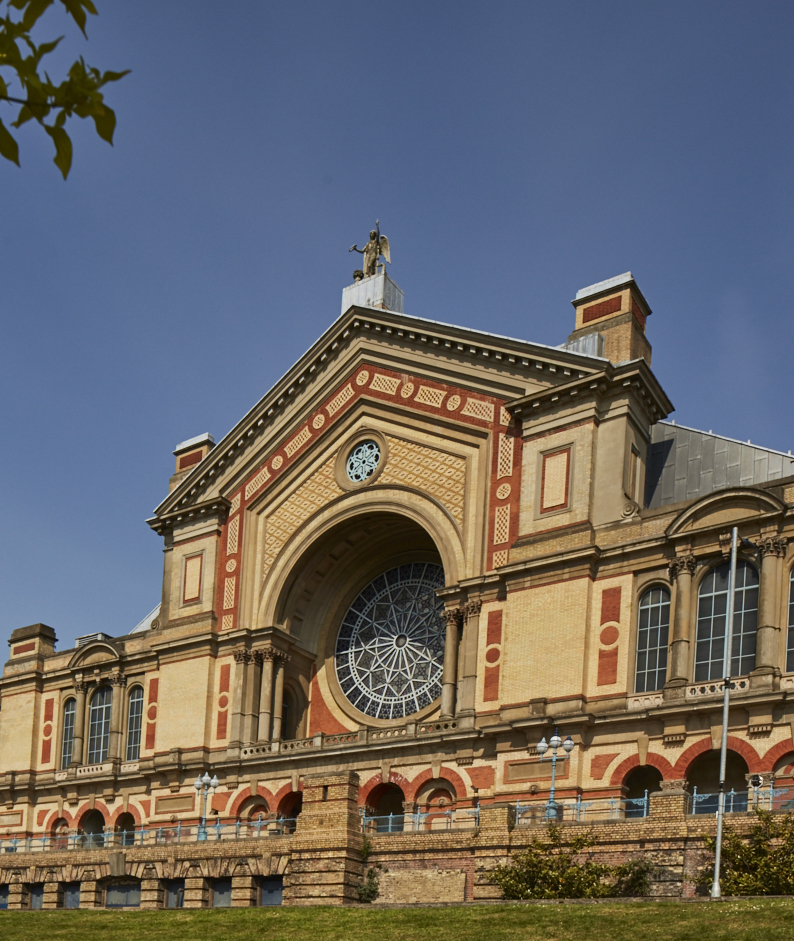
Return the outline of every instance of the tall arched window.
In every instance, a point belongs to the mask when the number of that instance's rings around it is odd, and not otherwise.
[[[138,761],[140,753],[143,707],[143,689],[139,685],[131,690],[128,701],[129,707],[127,731],[126,761]]]
[[[695,661],[695,681],[699,682],[722,678],[723,674],[724,646],[728,594],[729,566],[727,562],[712,570],[700,584],[698,603],[697,639]],[[752,565],[740,560],[737,565],[734,601],[733,641],[731,655],[731,676],[740,676],[750,673],[755,665],[758,595],[758,573]]]
[[[69,699],[65,704],[63,710],[63,725],[62,738],[61,761],[61,769],[66,769],[71,764],[73,757],[74,728],[76,703],[74,699]]]
[[[792,569],[790,576],[790,585],[788,615],[788,634],[787,645],[786,672],[794,672],[794,569]]]
[[[112,689],[107,686],[101,686],[96,691],[91,699],[89,719],[88,764],[95,764],[105,761],[108,755],[112,699]]]
[[[670,612],[670,595],[668,590],[662,587],[656,587],[645,592],[640,599],[638,623],[635,683],[635,692],[640,693],[658,690],[665,686],[666,674]]]

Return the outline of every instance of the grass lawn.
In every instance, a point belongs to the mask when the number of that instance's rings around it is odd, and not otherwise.
[[[0,938],[6,941],[93,941],[97,939],[143,939],[147,941],[204,941],[211,938],[215,941],[360,941],[625,941],[794,941],[794,899],[750,900],[713,903],[662,903],[540,904],[403,909],[277,908],[222,910],[131,912],[0,912]]]

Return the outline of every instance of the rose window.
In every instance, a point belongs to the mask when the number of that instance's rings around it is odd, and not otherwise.
[[[346,464],[347,474],[350,480],[356,483],[366,480],[372,475],[380,462],[381,454],[380,448],[377,442],[371,439],[362,442],[355,447],[349,455]]]
[[[353,706],[373,718],[386,719],[402,718],[424,709],[441,695],[445,626],[442,619],[443,603],[434,592],[445,585],[442,566],[429,563],[415,563],[396,567],[380,575],[364,588],[351,605],[342,622],[337,639],[335,655],[336,675],[342,691]]]

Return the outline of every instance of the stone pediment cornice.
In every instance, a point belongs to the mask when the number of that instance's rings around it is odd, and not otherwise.
[[[526,419],[569,403],[590,399],[598,402],[626,390],[631,390],[643,403],[653,423],[664,418],[675,409],[645,360],[638,360],[615,366],[608,362],[600,372],[580,377],[548,389],[522,397],[506,404],[506,409],[512,414]]]
[[[175,525],[184,522],[194,522],[216,518],[222,522],[228,513],[231,505],[229,500],[221,496],[216,496],[209,499],[178,507],[147,520],[148,524],[158,533],[171,528]]]
[[[600,369],[603,362],[577,353],[377,309],[353,307],[340,317],[307,352],[184,479],[155,510],[155,516],[147,522],[158,532],[166,521],[175,520],[189,508],[193,510],[212,501],[207,495],[227,472],[273,431],[280,419],[305,391],[308,384],[324,373],[332,375],[335,365],[352,345],[363,341],[402,348],[410,356],[413,352],[442,351],[447,359],[459,360],[461,378],[472,361],[493,368],[501,364],[535,382],[541,380],[550,385],[557,385],[572,376],[584,377]]]

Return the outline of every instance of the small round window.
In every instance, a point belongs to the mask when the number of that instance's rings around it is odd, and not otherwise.
[[[376,441],[369,439],[356,445],[350,453],[347,459],[346,466],[347,475],[352,482],[358,483],[370,478],[380,462],[381,454],[380,446]]]

